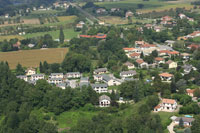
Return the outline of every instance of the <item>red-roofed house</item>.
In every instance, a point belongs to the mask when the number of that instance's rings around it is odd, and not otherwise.
[[[172,79],[173,75],[168,73],[163,73],[159,74],[159,75],[162,81],[167,81],[168,82]]]
[[[171,51],[167,50],[160,50],[159,52],[159,56],[164,56],[169,55],[167,54]]]
[[[200,36],[200,31],[194,31],[194,32],[186,36],[189,38],[192,38]]]
[[[131,56],[130,57],[135,59],[139,59],[141,54],[139,53],[133,53],[129,55]]]
[[[165,63],[165,62],[164,58],[160,57],[156,57],[155,59],[155,63],[158,64]]]
[[[187,48],[190,49],[195,48],[193,49],[198,49],[200,46],[200,45],[196,44],[190,44],[192,45],[188,45]]]
[[[122,49],[126,52],[134,52],[135,48],[124,48]]]
[[[148,68],[148,63],[144,62],[144,60],[142,59],[137,59],[136,62],[138,65],[138,67],[143,68]]]
[[[176,100],[170,99],[162,99],[160,104],[154,108],[154,111],[157,112],[159,111],[172,112],[176,110],[178,104],[177,104]]]
[[[194,93],[195,89],[186,89],[187,96],[188,95],[192,97],[194,97]]]

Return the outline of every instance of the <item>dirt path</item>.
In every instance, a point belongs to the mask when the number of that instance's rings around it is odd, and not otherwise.
[[[175,133],[173,130],[173,129],[175,125],[174,121],[173,123],[172,121],[171,123],[167,128],[169,132],[170,133]]]

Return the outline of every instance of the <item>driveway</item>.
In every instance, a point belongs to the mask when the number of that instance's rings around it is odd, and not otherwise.
[[[174,121],[173,123],[172,121],[171,123],[167,128],[169,132],[170,133],[175,133],[173,130],[173,129],[175,125]]]

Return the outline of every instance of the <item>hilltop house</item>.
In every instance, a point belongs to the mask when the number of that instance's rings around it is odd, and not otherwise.
[[[162,81],[164,81],[168,82],[172,79],[173,75],[168,73],[163,73],[159,74],[159,75]]]
[[[107,84],[91,84],[92,88],[98,93],[107,93],[108,92],[108,88]]]
[[[99,97],[99,106],[102,107],[109,107],[111,103],[111,98],[106,95],[103,95]]]
[[[158,105],[154,108],[154,112],[164,111],[168,112],[172,112],[176,110],[177,106],[177,104],[176,100],[170,99],[162,99],[160,104]]]
[[[26,74],[27,76],[36,74],[36,70],[33,68],[29,68],[26,70]]]
[[[81,76],[80,72],[69,72],[64,76],[67,78],[80,78]]]
[[[173,60],[169,60],[165,63],[168,64],[170,70],[172,68],[177,68],[177,62],[171,61]]]
[[[107,69],[108,68],[99,68],[95,70],[94,70],[93,74],[103,74],[108,72]]]
[[[36,81],[42,79],[44,79],[45,75],[44,77],[44,74],[32,74],[31,77],[31,81]]]

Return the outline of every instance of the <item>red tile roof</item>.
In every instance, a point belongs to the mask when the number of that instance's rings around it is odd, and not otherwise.
[[[155,60],[158,61],[163,61],[165,59],[161,57],[156,57]]]
[[[186,47],[189,48],[195,48],[196,49],[200,47],[200,45],[196,44],[192,44]]]
[[[139,64],[145,63],[144,62],[144,60],[142,59],[138,59],[135,61]]]
[[[159,75],[159,76],[166,77],[173,77],[173,75],[168,73],[162,73],[160,74]]]
[[[162,103],[174,104],[176,101],[172,99],[162,99]]]
[[[195,90],[196,89],[186,89],[187,94],[188,93],[192,93],[193,94]]]
[[[137,57],[141,55],[138,53],[133,53],[129,55],[132,57]]]
[[[123,48],[123,50],[127,50],[130,51],[136,49],[134,48]]]

